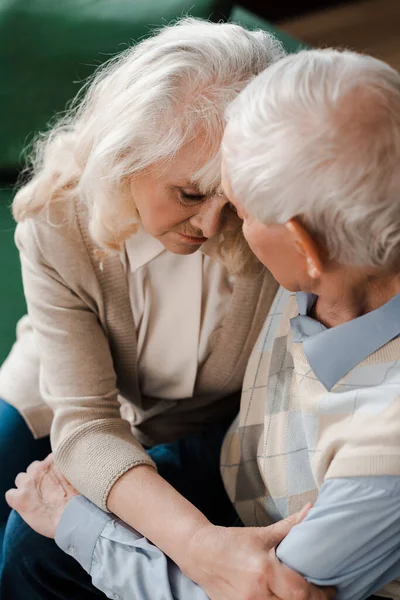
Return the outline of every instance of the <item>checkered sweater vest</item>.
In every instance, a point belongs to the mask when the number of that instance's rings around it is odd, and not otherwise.
[[[309,501],[314,502],[324,479],[351,476],[400,475],[400,338],[393,340],[361,362],[328,392],[313,372],[303,351],[302,344],[292,342],[290,319],[298,314],[296,297],[281,288],[278,292],[249,361],[243,385],[240,414],[230,429],[223,445],[221,459],[221,470],[227,493],[246,526],[268,525],[299,510]]]

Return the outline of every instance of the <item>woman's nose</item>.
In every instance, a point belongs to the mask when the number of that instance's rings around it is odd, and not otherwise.
[[[191,220],[191,224],[197,228],[201,229],[202,232],[205,237],[210,238],[221,232],[224,227],[224,204],[220,203],[215,198],[211,198],[203,204],[200,210]]]

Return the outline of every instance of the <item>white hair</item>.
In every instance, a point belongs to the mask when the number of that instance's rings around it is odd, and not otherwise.
[[[398,269],[400,254],[400,74],[386,64],[376,59],[351,52],[327,49],[304,51],[287,57],[273,65],[253,81],[228,108],[226,133],[223,143],[223,152],[234,196],[259,220],[265,223],[284,223],[296,216],[325,245],[331,258],[343,264],[358,266]]]
[[[54,200],[77,197],[89,207],[90,233],[100,247],[108,251],[118,251],[122,243],[135,231],[138,219],[133,198],[127,191],[127,179],[160,161],[165,165],[174,158],[178,150],[201,134],[211,149],[209,162],[195,176],[203,193],[216,188],[220,180],[220,144],[223,133],[225,108],[251,79],[284,54],[282,47],[274,37],[263,31],[249,31],[238,25],[209,22],[185,17],[114,58],[100,68],[86,88],[83,100],[81,94],[63,119],[37,144],[33,159],[32,180],[17,193],[13,209],[17,221],[39,213]]]

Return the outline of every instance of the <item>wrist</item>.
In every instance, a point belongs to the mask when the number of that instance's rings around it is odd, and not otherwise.
[[[209,579],[212,575],[212,569],[214,562],[214,551],[216,546],[215,542],[218,528],[208,521],[206,523],[202,523],[192,534],[188,544],[185,550],[182,562],[179,566],[186,576],[201,585]]]

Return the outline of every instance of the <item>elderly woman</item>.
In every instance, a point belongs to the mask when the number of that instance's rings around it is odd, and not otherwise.
[[[226,598],[247,597],[257,582],[252,566],[268,564],[270,543],[247,531],[246,553],[235,544],[237,530],[209,529],[210,521],[225,526],[237,519],[223,489],[216,457],[227,427],[235,412],[246,364],[277,287],[269,273],[256,262],[242,239],[240,218],[220,188],[220,145],[225,107],[254,76],[283,54],[281,47],[267,33],[247,31],[238,26],[185,20],[134,47],[99,71],[83,99],[38,146],[30,182],[16,195],[13,210],[18,223],[16,238],[21,256],[24,285],[31,324],[21,326],[20,338],[1,373],[2,423],[10,422],[10,443],[1,447],[1,464],[33,444],[31,435],[11,405],[19,408],[36,435],[49,434],[43,425],[51,422],[51,442],[57,464],[76,489],[94,504],[113,513],[157,545],[194,580],[202,584],[212,598],[221,599],[220,589],[230,581]],[[81,568],[49,540],[32,538],[14,514],[8,523],[4,543],[4,563],[1,599],[91,598],[99,595]],[[266,598],[267,584],[263,584],[254,598]],[[13,458],[11,477],[27,465],[16,466]],[[40,367],[40,392],[35,378]],[[299,586],[306,583],[293,573]]]

